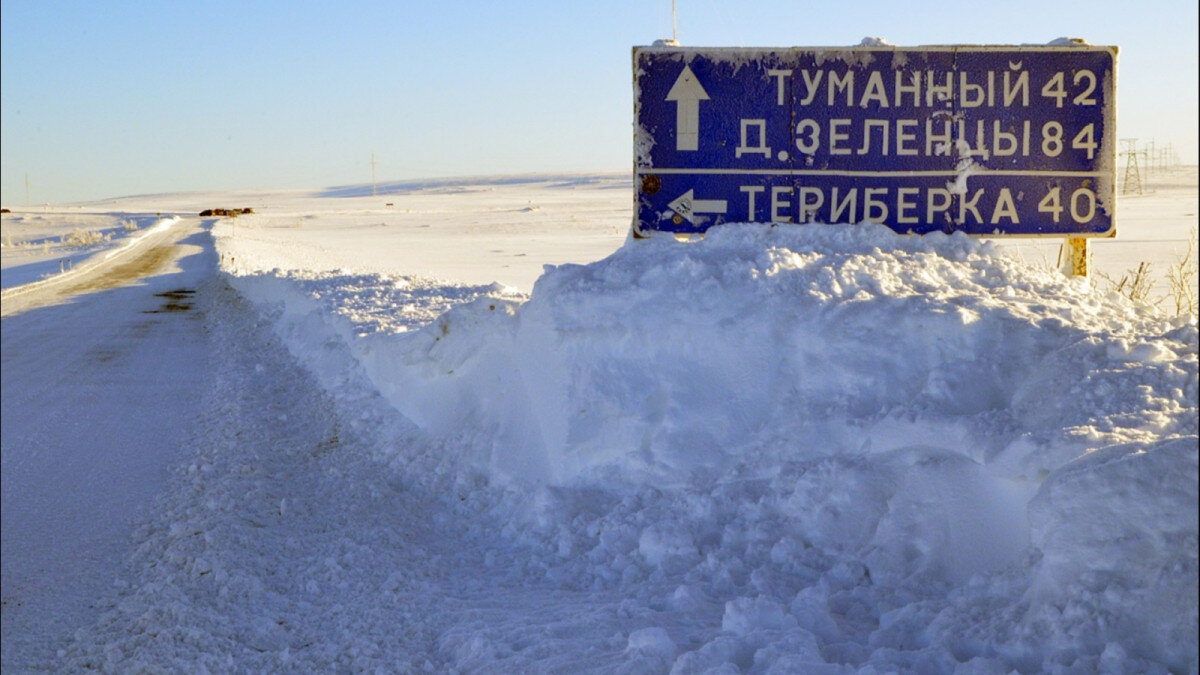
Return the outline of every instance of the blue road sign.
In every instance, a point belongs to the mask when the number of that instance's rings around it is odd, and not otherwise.
[[[722,222],[881,223],[901,233],[960,232],[984,236],[1115,236],[1115,109],[1116,47],[1078,46],[1030,47],[953,46],[912,48],[882,47],[768,49],[647,47],[634,48],[635,188],[635,234],[700,233]]]

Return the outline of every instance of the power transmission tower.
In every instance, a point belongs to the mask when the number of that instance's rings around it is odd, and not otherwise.
[[[1120,139],[1126,148],[1123,153],[1127,158],[1125,171],[1121,190],[1123,194],[1129,194],[1135,191],[1139,195],[1143,194],[1142,182],[1137,157],[1136,138],[1128,138],[1126,139]],[[1131,190],[1131,182],[1133,186]]]

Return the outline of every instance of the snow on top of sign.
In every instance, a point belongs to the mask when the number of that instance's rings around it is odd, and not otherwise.
[[[832,61],[841,61],[853,67],[867,67],[875,61],[875,56],[873,52],[856,49],[855,47],[843,48],[819,49],[811,51],[816,65],[820,66]]]
[[[1060,37],[1046,43],[1049,46],[1089,46],[1089,44],[1084,38],[1070,37]]]

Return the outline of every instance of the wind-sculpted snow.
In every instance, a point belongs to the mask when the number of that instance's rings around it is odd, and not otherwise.
[[[994,672],[1062,669],[1195,672],[1197,661],[1197,333],[1194,319],[1171,320],[1052,271],[1025,266],[963,236],[900,237],[873,226],[778,228],[746,226],[715,228],[702,242],[633,241],[599,263],[550,267],[527,298],[506,289],[367,275],[230,272],[229,283],[270,317],[284,342],[331,392],[342,391],[352,371],[420,429],[425,442],[394,449],[389,461],[398,473],[456,496],[476,518],[473,542],[508,542],[506,579],[580,594],[571,603],[619,592],[625,642],[619,645],[561,637],[566,651],[618,650],[608,663],[693,673],[727,666],[763,672],[855,669]],[[467,669],[552,669],[566,664],[515,647],[528,636],[532,609],[516,605],[509,613],[476,613],[449,620],[438,641],[446,667]],[[237,239],[218,242],[234,258]]]

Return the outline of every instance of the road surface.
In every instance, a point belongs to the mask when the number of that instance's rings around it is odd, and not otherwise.
[[[109,263],[4,299],[2,336],[3,400],[2,466],[3,618],[4,665],[51,662],[53,654],[39,653],[51,644],[50,635],[64,637],[96,617],[98,600],[117,577],[132,544],[133,523],[149,511],[195,420],[209,344],[195,309],[201,284],[214,275],[216,267],[210,236],[194,218],[155,233]]]

